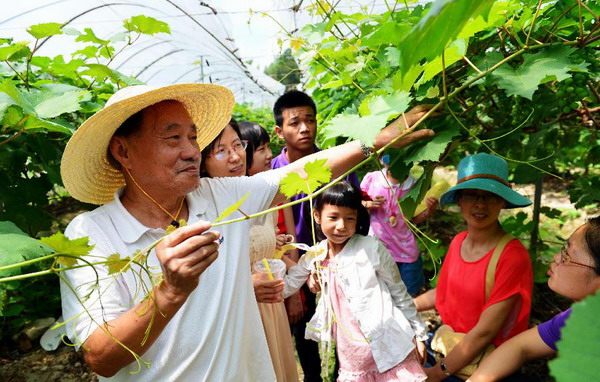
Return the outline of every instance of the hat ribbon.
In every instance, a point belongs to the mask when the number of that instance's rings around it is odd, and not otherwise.
[[[476,174],[464,177],[457,181],[457,184],[459,184],[467,181],[472,179],[481,178],[491,179],[499,182],[510,188],[512,188],[511,187],[510,183],[509,183],[503,179],[495,175],[489,174]]]

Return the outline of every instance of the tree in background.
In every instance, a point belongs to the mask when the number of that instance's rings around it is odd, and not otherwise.
[[[287,91],[294,89],[301,81],[301,74],[296,61],[292,55],[291,49],[287,49],[279,56],[265,69],[265,73],[279,82],[285,85]]]

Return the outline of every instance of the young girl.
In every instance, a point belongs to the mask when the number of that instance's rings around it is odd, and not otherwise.
[[[322,294],[313,317],[307,326],[305,338],[326,343],[335,340],[339,365],[339,381],[424,381],[426,377],[419,361],[426,349],[422,342],[417,342],[420,353],[415,352],[415,339],[423,341],[427,338],[425,325],[418,319],[415,307],[401,278],[395,263],[383,244],[375,238],[368,236],[369,222],[368,213],[361,203],[361,192],[347,181],[342,181],[316,197],[314,217],[326,239],[310,249],[288,273],[285,279],[284,297],[299,289],[315,270],[320,283]]]
[[[425,279],[423,269],[423,263],[415,237],[411,230],[405,222],[397,202],[401,198],[407,194],[416,183],[416,179],[410,175],[403,181],[395,178],[389,170],[391,160],[389,154],[384,154],[379,161],[384,167],[383,171],[375,171],[366,173],[361,183],[361,190],[366,192],[372,200],[363,203],[370,213],[370,235],[378,237],[386,246],[396,263],[409,294],[416,296],[425,284]],[[423,222],[433,214],[438,204],[438,199],[431,197],[426,200],[427,208],[422,212],[412,218],[412,222],[418,224]]]

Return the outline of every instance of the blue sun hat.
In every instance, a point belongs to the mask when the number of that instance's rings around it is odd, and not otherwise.
[[[474,189],[486,191],[493,193],[503,198],[506,202],[505,208],[515,208],[524,207],[533,203],[530,200],[513,190],[508,180],[508,166],[506,161],[499,157],[485,153],[480,153],[463,158],[458,165],[458,177],[457,184],[442,195],[440,201],[440,205],[457,204],[457,191],[465,189]]]

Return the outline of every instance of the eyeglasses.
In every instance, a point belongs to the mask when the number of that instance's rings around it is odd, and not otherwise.
[[[567,244],[565,243],[561,249],[560,254],[560,263],[565,265],[569,265],[569,264],[573,265],[587,268],[593,270],[597,272],[597,268],[592,266],[577,262],[573,261],[567,252]]]
[[[248,145],[248,140],[240,140],[232,145],[232,147],[230,148],[221,147],[213,153],[212,157],[220,161],[228,159],[230,155],[232,150],[236,152],[236,154],[240,155],[244,153]]]
[[[497,195],[491,193],[487,194],[480,195],[472,193],[465,193],[461,192],[458,196],[458,200],[462,202],[471,204],[480,201],[485,204],[497,204],[503,199]]]

